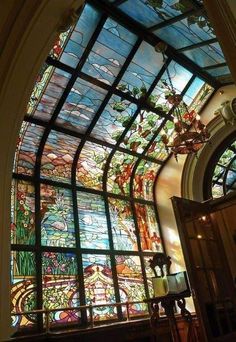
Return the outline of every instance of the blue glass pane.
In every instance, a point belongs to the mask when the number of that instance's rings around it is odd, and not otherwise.
[[[74,30],[70,38],[60,59],[64,63],[74,67],[76,66],[86,47],[92,35],[93,34],[100,19],[101,15],[99,12],[89,5],[87,4],[84,9]]]
[[[107,227],[107,222],[105,210],[105,206],[104,201],[102,196],[88,193],[78,192],[77,194],[78,212],[79,218],[80,240],[81,246],[82,248],[103,249],[109,249],[109,243]]]
[[[216,43],[187,51],[182,52],[193,61],[201,67],[205,67],[210,66],[215,64],[224,63],[225,61],[222,51],[219,45],[219,43]]]
[[[107,91],[104,90],[88,82],[78,78],[75,83],[68,96],[64,104],[56,121],[58,124],[66,128],[79,132],[84,133],[90,124],[106,95]]]
[[[214,88],[213,88],[206,83],[200,79],[196,77],[186,92],[183,98],[184,102],[189,106],[189,109],[196,111],[194,112],[199,112],[202,107],[214,90]]]
[[[229,75],[230,74],[230,70],[229,70],[228,66],[222,66],[224,67],[220,67],[208,70],[207,71],[211,76],[216,77],[225,75]]]
[[[161,54],[156,52],[153,46],[143,41],[128,67],[119,85],[126,85],[129,91],[132,91],[134,87],[139,88],[144,87],[148,90],[163,65],[163,59]]]
[[[119,8],[128,15],[146,27],[150,27],[163,21],[179,15],[183,13],[192,8],[191,2],[187,1],[187,0],[181,3],[176,2],[176,0],[152,1],[154,0],[128,0],[120,5]]]
[[[63,134],[59,132],[51,130],[51,131],[45,144],[42,157],[41,166],[41,174],[42,178],[47,178],[58,181],[63,181],[69,183],[71,182],[71,169],[74,156],[80,141],[80,139],[74,137],[69,135]]]
[[[46,246],[75,247],[74,221],[72,195],[72,191],[68,189],[64,189],[52,186],[41,184],[40,195],[41,193],[41,199],[40,203],[41,209],[41,239],[42,245]]]
[[[136,40],[136,36],[132,34],[127,30],[112,20],[108,19],[105,24],[96,42],[93,47],[83,68],[82,71],[108,84],[112,84],[115,78],[118,74],[120,70],[131,50]]]
[[[92,131],[91,136],[95,137],[103,141],[106,141],[115,144],[121,135],[131,118],[134,114],[137,108],[138,107],[134,104],[127,101],[122,101],[120,97],[113,95],[104,110],[102,114],[97,123]]]
[[[129,250],[138,251],[136,232],[135,231],[135,226],[132,213],[131,207],[129,202],[113,198],[109,198],[109,203],[110,215],[112,230],[114,248],[117,250]]]
[[[45,69],[40,72],[29,102],[27,110],[27,114],[29,114],[41,120],[49,121],[57,104],[65,89],[67,85],[71,75],[57,68],[49,67],[45,63]]]
[[[128,0],[119,6],[120,9],[125,13],[143,25],[147,27],[149,27],[154,25],[164,20],[151,8],[152,7],[146,5],[143,1],[137,0]]]
[[[211,39],[216,37],[213,30],[209,23],[205,17],[198,16],[194,17],[186,18],[180,21],[166,27],[158,29],[154,32],[157,36],[165,41],[172,46],[177,49],[185,47],[202,41]],[[194,23],[194,19],[198,21]],[[192,23],[191,18],[194,18]]]
[[[123,140],[121,146],[125,148],[134,152],[141,153],[152,138],[155,133],[161,124],[164,118],[161,118],[156,114],[150,111],[148,112],[142,110],[137,117],[129,130]]]

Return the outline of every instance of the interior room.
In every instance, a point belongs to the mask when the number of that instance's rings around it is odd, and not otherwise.
[[[236,219],[234,210],[236,206],[236,59],[236,3],[232,0],[6,0],[1,2],[0,21],[1,38],[0,71],[0,143],[1,155],[0,180],[0,274],[0,341],[96,341],[104,340],[145,342],[164,341],[236,341]]]

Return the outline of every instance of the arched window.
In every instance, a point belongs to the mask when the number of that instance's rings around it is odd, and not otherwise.
[[[205,194],[206,199],[213,197],[213,198],[217,198],[225,195],[231,192],[236,190],[236,134],[234,131],[228,138],[224,140],[222,144],[217,148],[208,164],[209,165],[205,174],[204,184]]]
[[[12,300],[13,312],[22,312],[40,308],[57,309],[82,305],[140,301],[152,295],[151,272],[147,266],[149,258],[156,252],[164,249],[159,223],[154,193],[155,180],[168,155],[161,140],[160,132],[163,128],[169,137],[173,131],[173,123],[171,119],[171,104],[165,104],[165,85],[167,81],[167,67],[177,91],[183,95],[186,103],[194,110],[198,111],[213,90],[209,85],[169,57],[165,66],[162,58],[149,43],[90,4],[86,4],[76,25],[59,36],[39,74],[31,96],[21,129],[15,156],[12,191],[12,218],[11,231],[12,253]],[[51,321],[58,324],[80,320],[84,324],[89,319],[85,310],[79,317],[76,311],[58,310],[51,315]],[[94,320],[123,319],[127,313],[121,309],[108,306],[94,308]],[[40,315],[15,316],[14,324],[24,328],[42,324]],[[148,313],[145,304],[131,304],[132,316]]]

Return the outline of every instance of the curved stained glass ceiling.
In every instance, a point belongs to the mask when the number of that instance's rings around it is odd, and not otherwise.
[[[171,119],[171,105],[166,103],[165,96],[168,68],[175,89],[182,94],[186,103],[197,113],[213,91],[212,79],[201,78],[169,56],[165,65],[160,54],[141,36],[118,22],[96,6],[87,2],[76,25],[59,36],[38,75],[21,129],[15,156],[12,193],[12,223],[11,227],[12,249],[12,299],[14,311],[21,312],[43,307],[55,309],[88,304],[103,304],[124,301],[141,301],[152,294],[152,289],[147,261],[155,252],[164,250],[153,191],[158,171],[169,156],[160,138],[160,132],[163,128],[170,137],[173,131],[173,123]],[[96,309],[95,320],[123,319],[125,314],[122,310],[116,310],[108,305],[106,309]],[[69,317],[66,310],[53,313],[52,321],[56,323],[79,321],[83,324],[87,321],[86,314],[82,317],[75,313]],[[34,316],[15,317],[14,326],[31,327],[41,323]],[[133,316],[148,313],[145,304],[132,304],[131,309]]]
[[[120,11],[119,15],[129,16],[136,26],[142,27],[148,37],[153,40],[153,36],[159,38],[167,43],[175,49],[174,54],[177,53],[188,58],[201,68],[208,74],[223,83],[232,82],[232,78],[224,57],[223,53],[217,40],[213,29],[207,17],[202,1],[194,0],[128,0],[118,0],[112,1],[113,7],[115,7]]]

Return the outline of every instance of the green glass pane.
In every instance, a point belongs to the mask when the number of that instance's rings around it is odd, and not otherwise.
[[[31,245],[35,243],[35,192],[34,187],[31,183],[20,180],[12,180],[11,203],[11,242],[14,244],[20,244]]]
[[[31,252],[21,251],[12,251],[11,268],[11,293],[12,311],[13,313],[31,311],[36,309],[36,273],[35,254]],[[12,316],[12,326],[19,328],[29,328],[35,326],[37,322],[37,318],[35,314],[27,314],[29,315]]]
[[[120,152],[116,152],[113,157],[111,161],[110,166],[108,173],[107,188],[108,191],[116,194],[129,195],[130,189],[130,179],[134,165],[137,159],[136,157]]]
[[[69,307],[80,306],[79,299],[77,276],[77,270],[76,255],[72,253],[64,253],[44,252],[42,256],[43,296],[43,306],[49,309],[60,309]],[[77,310],[64,310],[59,310],[50,314],[50,319],[51,323],[60,323],[79,322],[80,318]]]
[[[40,204],[41,208],[41,241],[42,245],[47,246],[74,247],[75,245],[74,220],[73,211],[72,192],[68,189],[64,189],[43,184],[41,186],[41,200]]]
[[[159,164],[153,163],[145,160],[141,160],[136,170],[134,178],[134,197],[153,201],[153,193],[154,189],[153,189],[156,176],[160,166]]]

